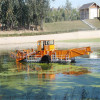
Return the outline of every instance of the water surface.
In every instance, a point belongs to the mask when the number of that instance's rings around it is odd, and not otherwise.
[[[100,100],[100,58],[99,60],[100,55],[100,51],[98,50],[97,50],[89,57],[91,58],[85,57],[86,58],[79,57],[81,58],[76,58],[76,63],[74,64],[56,64],[58,63],[53,64],[49,64],[29,63],[22,63],[24,62],[18,63],[17,61],[17,64],[13,58],[12,60],[9,56],[9,52],[11,51],[5,52],[1,52],[0,55],[0,100]]]

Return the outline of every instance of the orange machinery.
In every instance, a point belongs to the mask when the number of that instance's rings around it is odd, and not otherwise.
[[[72,61],[72,62],[76,60],[72,59],[78,56],[85,55],[89,55],[91,52],[91,48],[89,47],[76,48],[67,50],[57,50],[55,49],[54,40],[40,40],[38,41],[37,42],[37,50],[30,49],[26,50],[18,50],[15,52],[11,52],[11,57],[16,59],[17,62],[21,61],[25,60],[23,61],[32,62],[40,62],[44,63],[47,62],[45,63],[54,62],[65,62]]]

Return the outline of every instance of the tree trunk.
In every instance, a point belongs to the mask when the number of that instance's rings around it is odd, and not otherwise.
[[[43,29],[43,17],[41,20],[40,27],[42,31]]]

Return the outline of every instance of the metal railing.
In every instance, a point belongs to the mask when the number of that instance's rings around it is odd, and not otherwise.
[[[65,55],[51,55],[51,62],[55,62],[53,63],[58,62],[70,62],[71,60],[70,61],[69,57],[65,57]],[[33,56],[26,57],[26,61],[29,62],[40,62],[42,57],[41,55],[31,55]]]
[[[42,55],[30,55],[22,56],[18,56],[14,53],[12,53],[9,55],[13,58],[18,59],[25,59],[26,62],[40,62],[42,58]],[[70,62],[71,61],[68,56],[64,55],[51,55],[51,61],[52,63],[59,62]]]
[[[42,57],[41,55],[30,55],[32,56],[27,56],[26,59],[27,62],[40,62]]]
[[[51,62],[70,62],[72,60],[68,59],[70,58],[65,55],[51,55]]]

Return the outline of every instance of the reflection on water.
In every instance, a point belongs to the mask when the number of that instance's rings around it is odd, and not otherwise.
[[[31,72],[35,72],[36,70],[37,74],[42,74],[46,76],[50,76],[48,75],[53,76],[55,76],[55,74],[59,74],[60,72],[60,74],[71,75],[75,75],[75,76],[84,74],[89,73],[91,72],[86,68],[76,66],[78,67],[76,67],[71,65],[67,65],[55,64],[35,64],[29,63],[25,64],[25,65],[19,62],[16,63],[18,72],[25,71],[30,73]]]
[[[1,55],[0,56],[0,100],[100,100],[100,59],[83,59],[81,58],[76,60],[77,63],[73,64],[66,64],[68,65],[62,64],[56,64],[58,63],[52,64],[43,64],[37,63],[39,64],[33,63],[28,63],[16,62],[12,59],[10,59],[8,54],[3,54]]]

